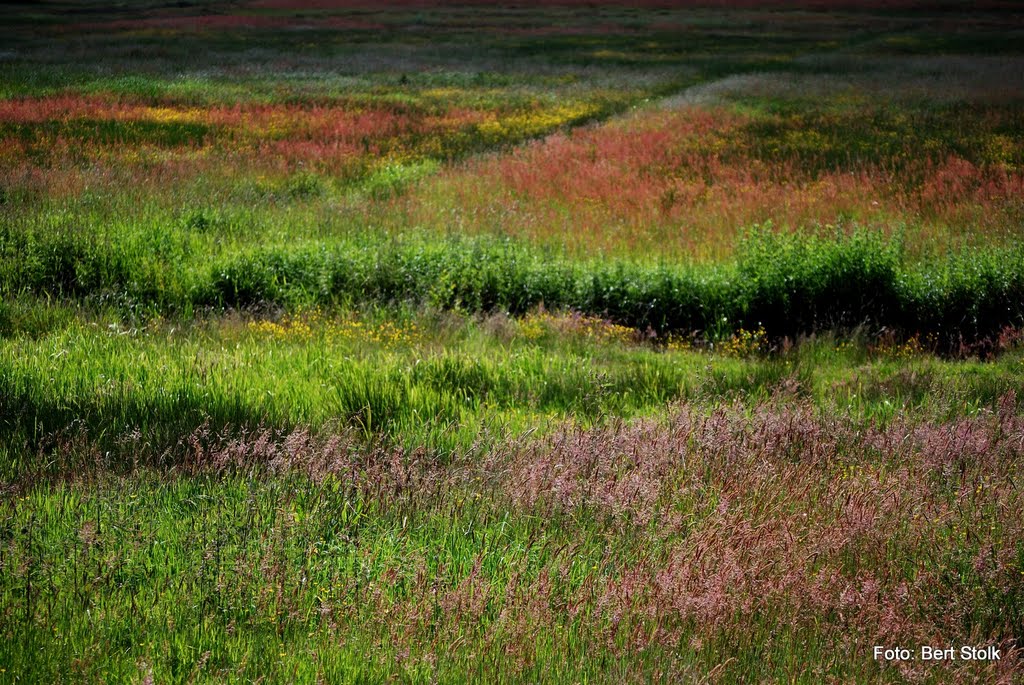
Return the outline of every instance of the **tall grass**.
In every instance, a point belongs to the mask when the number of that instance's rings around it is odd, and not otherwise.
[[[262,246],[203,259],[181,238],[160,256],[149,254],[145,236],[103,242],[71,230],[25,231],[7,228],[0,232],[0,287],[7,297],[30,294],[97,303],[109,302],[156,313],[177,314],[203,308],[296,307],[315,304],[356,307],[379,304],[409,303],[476,313],[502,311],[518,316],[541,304],[556,309],[569,308],[653,333],[696,332],[710,339],[761,326],[774,339],[858,326],[935,339],[942,348],[994,339],[1004,328],[1024,325],[1024,253],[1018,248],[965,249],[941,259],[916,262],[903,258],[900,241],[867,231],[829,239],[754,231],[741,243],[735,262],[712,265],[641,264],[630,260],[578,261],[509,241],[486,238],[438,238],[413,234],[385,239],[372,233],[290,246]]]
[[[67,472],[123,471],[137,465],[174,469],[188,450],[183,437],[203,427],[213,431],[293,430],[304,425],[318,432],[353,430],[364,440],[427,448],[444,460],[454,452],[567,419],[589,426],[609,419],[660,414],[668,403],[685,400],[697,406],[715,406],[742,398],[790,397],[812,400],[821,411],[887,424],[902,414],[946,420],[977,413],[1022,382],[1019,343],[994,362],[936,360],[921,347],[895,341],[853,345],[826,337],[769,354],[767,340],[747,335],[725,339],[712,349],[691,349],[674,339],[649,341],[640,332],[595,319],[533,314],[519,320],[497,315],[484,319],[425,313],[393,323],[394,312],[381,312],[382,319],[332,318],[317,313],[273,319],[212,321],[201,326],[154,322],[142,329],[126,328],[115,319],[67,322],[52,330],[20,335],[0,342],[0,437],[4,444],[0,476],[11,481],[57,478]]]
[[[846,682],[967,682],[1012,680],[1020,662],[1015,640],[1024,626],[1019,488],[1021,423],[1009,396],[985,415],[944,425],[912,420],[881,428],[818,415],[802,402],[747,404],[711,411],[677,406],[668,420],[560,430],[547,438],[510,441],[441,464],[422,451],[361,447],[345,437],[317,438],[307,433],[226,435],[200,430],[187,438],[192,458],[175,477],[140,470],[129,481],[110,477],[52,485],[26,484],[1,503],[0,669],[32,681],[87,680],[217,681],[257,677],[312,683],[319,679],[651,682],[674,682],[711,673],[717,682],[745,682],[766,676],[813,683],[824,675]],[[996,645],[1003,655],[995,662],[878,663],[871,647],[878,643]]]

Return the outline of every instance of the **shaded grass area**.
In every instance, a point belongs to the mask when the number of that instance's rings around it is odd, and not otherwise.
[[[1009,169],[1019,168],[1024,159],[1024,130],[1017,115],[1018,106],[1014,104],[959,103],[940,105],[873,106],[852,93],[849,102],[828,112],[828,104],[781,100],[747,100],[742,104],[768,112],[768,117],[752,122],[742,133],[744,147],[749,147],[757,158],[772,162],[796,162],[798,167],[813,174],[829,170],[854,170],[882,163],[889,171],[908,172],[907,184],[921,183],[924,179],[912,177],[913,170],[923,161],[943,162],[952,155],[978,165],[1003,165]]]
[[[127,145],[144,143],[161,146],[201,144],[209,128],[199,123],[167,123],[143,121],[124,122],[104,120],[79,119],[66,122],[47,121],[41,124],[0,124],[0,138],[15,138],[30,144],[37,143],[56,136],[64,136],[74,139],[86,139],[104,144]]]

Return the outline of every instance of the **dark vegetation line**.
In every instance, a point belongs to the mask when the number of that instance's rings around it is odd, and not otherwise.
[[[326,244],[294,247],[263,247],[196,265],[195,257],[141,258],[126,244],[99,241],[69,231],[40,234],[0,228],[0,293],[6,299],[25,294],[119,307],[127,312],[189,315],[197,311],[314,305],[357,307],[367,305],[410,303],[474,313],[504,311],[517,316],[541,305],[551,309],[568,308],[657,334],[692,332],[711,339],[761,327],[774,339],[859,327],[927,338],[940,350],[953,351],[993,339],[1005,328],[1024,324],[1024,250],[1019,247],[964,250],[927,263],[911,263],[903,257],[899,240],[866,231],[829,239],[751,232],[743,241],[733,262],[718,265],[642,264],[624,259],[577,261],[508,240],[482,237],[464,238],[396,237],[368,234]],[[0,331],[17,332],[7,309],[0,305]]]

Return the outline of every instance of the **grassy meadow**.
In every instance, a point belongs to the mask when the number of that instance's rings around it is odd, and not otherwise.
[[[0,683],[697,682],[1024,683],[1024,13],[1011,2],[551,0],[510,3],[334,0],[134,1],[115,4],[53,0],[0,6]],[[999,660],[919,659],[919,645],[997,647]],[[877,660],[874,646],[911,648],[918,659]]]

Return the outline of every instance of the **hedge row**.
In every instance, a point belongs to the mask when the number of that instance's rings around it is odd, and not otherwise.
[[[753,232],[743,240],[732,263],[691,265],[642,263],[624,260],[574,261],[515,242],[493,238],[389,237],[366,235],[319,245],[261,247],[213,259],[209,264],[179,254],[165,259],[109,241],[89,243],[70,234],[0,235],[0,291],[6,297],[27,293],[73,299],[111,301],[162,313],[182,313],[199,307],[217,309],[314,304],[356,306],[404,301],[472,312],[504,311],[518,315],[543,303],[549,309],[569,308],[654,332],[698,332],[711,337],[761,325],[775,338],[859,326],[933,336],[944,341],[978,341],[992,336],[1006,327],[1024,325],[1024,247],[963,251],[926,263],[907,263],[899,244],[878,233],[862,232],[830,239]]]

